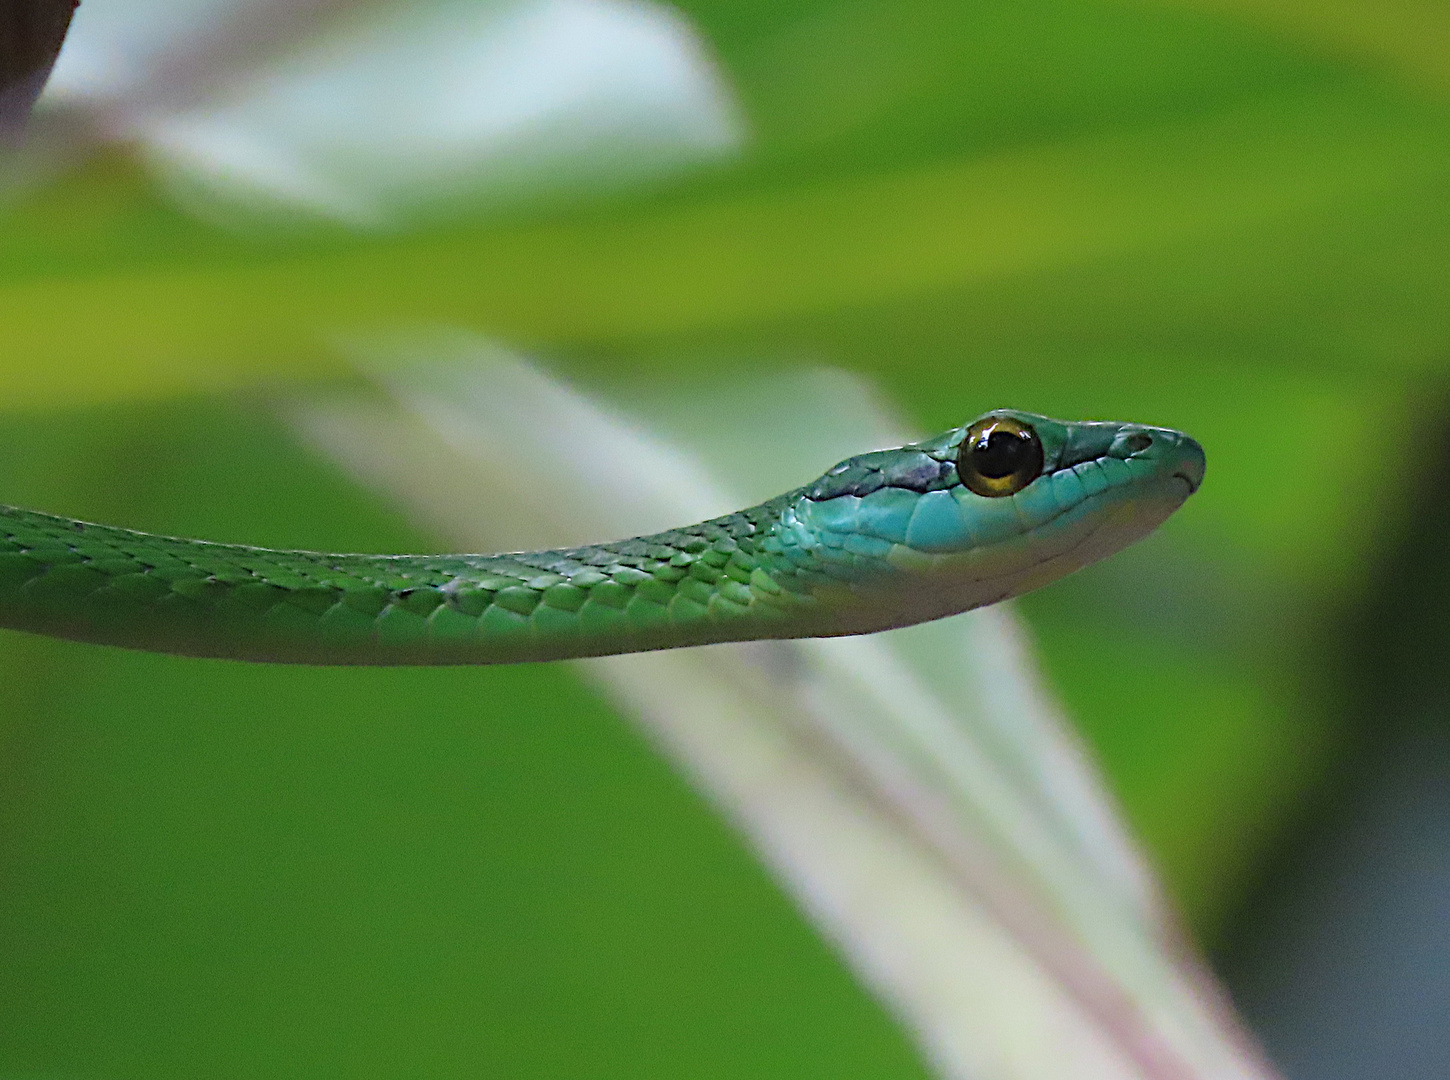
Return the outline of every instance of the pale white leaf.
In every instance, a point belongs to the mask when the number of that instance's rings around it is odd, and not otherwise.
[[[96,112],[95,129],[139,145],[179,195],[217,220],[235,224],[298,211],[362,226],[386,226],[453,209],[514,203],[557,192],[599,191],[734,152],[743,141],[743,122],[732,92],[690,24],[671,7],[648,0],[446,0],[349,6],[310,0],[303,15],[269,0],[194,0],[173,4],[86,0],[61,59],[46,100]],[[298,34],[266,37],[269,26],[296,22]]]

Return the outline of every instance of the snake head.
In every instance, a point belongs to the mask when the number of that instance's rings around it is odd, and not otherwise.
[[[1132,423],[1062,421],[1026,412],[1002,408],[924,442],[847,459],[804,490],[782,520],[800,549],[812,551],[835,592],[848,585],[861,623],[879,629],[966,610],[1031,590],[1120,550],[1155,529],[1202,484],[1205,455],[1197,441],[1175,430]]]

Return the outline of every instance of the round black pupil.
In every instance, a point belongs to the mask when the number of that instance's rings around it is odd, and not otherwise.
[[[972,465],[979,474],[989,479],[1000,479],[1011,475],[1026,465],[1029,451],[1028,440],[1016,434],[998,429],[991,432],[973,446],[971,457]]]

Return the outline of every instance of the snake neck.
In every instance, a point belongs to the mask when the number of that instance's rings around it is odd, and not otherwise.
[[[799,490],[752,508],[683,529],[608,544],[501,555],[342,555],[265,549],[156,536],[7,507],[0,509],[0,625],[64,637],[188,655],[306,663],[486,663],[587,656],[759,637],[794,637],[829,632],[829,575],[791,544],[784,526]]]

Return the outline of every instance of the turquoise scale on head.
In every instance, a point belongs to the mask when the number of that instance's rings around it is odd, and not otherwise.
[[[929,491],[918,496],[907,524],[904,540],[906,545],[918,551],[934,554],[963,549],[971,544],[973,539],[973,528],[969,526],[956,499],[950,490]]]
[[[1010,499],[1014,505],[1021,525],[1031,529],[1041,526],[1062,512],[1064,508],[1056,478],[1056,474],[1042,477],[1041,482],[1033,483]]]
[[[883,487],[861,498],[857,512],[857,529],[863,534],[880,538],[895,543],[904,543],[914,507],[919,496],[916,492],[894,487]]]

